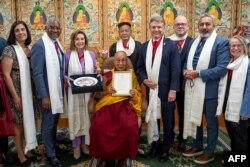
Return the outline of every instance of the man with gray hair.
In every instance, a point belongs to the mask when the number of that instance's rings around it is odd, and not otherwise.
[[[33,77],[35,85],[37,98],[41,101],[41,106],[42,110],[41,112],[42,116],[41,123],[41,129],[42,139],[44,143],[47,155],[49,161],[51,166],[58,167],[62,166],[60,162],[57,158],[56,151],[56,135],[57,125],[60,113],[63,113],[63,97],[64,69],[64,54],[63,49],[58,40],[58,38],[61,32],[60,22],[55,18],[50,18],[46,24],[46,31],[40,40],[37,41],[33,46],[31,52],[31,64]]]
[[[159,16],[156,16],[150,19],[149,27],[151,34],[152,38],[141,46],[137,69],[139,70],[137,72],[139,77],[139,81],[145,85],[147,89],[147,95],[149,99],[149,103],[148,108],[146,114],[146,121],[148,124],[148,141],[152,146],[151,154],[154,159],[161,150],[160,162],[165,162],[168,158],[169,150],[173,136],[172,130],[173,126],[173,117],[175,101],[176,97],[176,93],[179,89],[180,71],[181,67],[180,62],[180,58],[179,54],[178,49],[174,42],[164,37],[165,27],[163,19]],[[160,148],[159,130],[160,132],[160,118],[162,118],[163,124],[163,131],[164,133],[162,146]]]
[[[193,40],[189,51],[186,66],[183,74],[186,79],[185,91],[184,124],[184,131],[183,135],[184,139],[190,136],[195,138],[192,148],[183,152],[183,155],[187,157],[196,156],[195,162],[199,164],[205,164],[214,160],[214,151],[216,146],[218,134],[218,121],[216,115],[218,96],[218,89],[220,78],[226,74],[227,70],[227,65],[230,59],[229,52],[229,41],[217,35],[215,29],[215,21],[213,16],[205,14],[200,17],[198,24],[199,33],[198,37]],[[204,112],[207,124],[207,147],[203,150],[203,135],[202,116]]]

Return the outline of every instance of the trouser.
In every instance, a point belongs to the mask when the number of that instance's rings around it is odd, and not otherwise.
[[[240,123],[234,123],[230,121],[225,120],[225,124],[227,129],[228,134],[231,140],[231,151],[247,151],[248,149],[248,130],[247,121],[240,121]]]
[[[41,127],[42,139],[44,143],[47,155],[47,157],[55,157],[56,155],[56,137],[57,125],[59,118],[59,114],[52,114],[52,111],[50,110],[42,109],[41,115],[42,115]]]
[[[179,121],[178,126],[179,130],[179,134],[177,138],[179,142],[182,142],[183,140],[183,136],[184,120],[184,91],[179,91],[181,92],[177,92],[176,103],[177,103],[178,113],[178,117]],[[174,130],[174,125],[173,128]]]
[[[216,115],[217,105],[218,104],[217,99],[208,99],[210,100],[205,100],[204,103],[203,114],[204,112],[207,123],[207,146],[204,150],[204,152],[211,156],[212,155],[214,154],[215,148],[217,143],[218,133],[218,120]],[[197,130],[196,139],[194,140],[193,147],[200,149],[203,149],[203,127],[201,122],[201,126],[197,127]]]

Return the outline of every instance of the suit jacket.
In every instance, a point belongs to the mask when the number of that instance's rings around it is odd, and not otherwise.
[[[42,39],[39,39],[33,46],[31,50],[31,62],[32,74],[33,80],[35,84],[37,98],[40,99],[44,98],[45,97],[49,97],[49,91],[47,75],[46,63],[45,54],[45,48],[44,43]],[[60,66],[60,75],[62,83],[62,88],[65,88],[63,87],[64,79],[64,54],[61,50],[62,58],[62,62]]]
[[[200,71],[200,76],[202,80],[202,81],[206,83],[205,94],[205,99],[217,99],[218,97],[218,89],[220,78],[224,76],[227,72],[227,66],[230,60],[229,49],[229,41],[223,37],[217,36],[212,48],[210,60],[208,67],[209,68]],[[189,47],[189,51],[190,49],[192,47]],[[192,45],[193,41],[192,42],[190,46]]]
[[[177,46],[174,42],[167,38],[164,38],[163,45],[162,57],[159,75],[158,85],[159,87],[158,97],[162,100],[163,100],[167,101],[168,97],[169,90],[172,90],[179,91],[180,78],[181,66],[180,61],[181,63],[180,58]],[[143,43],[140,49],[140,53],[138,62],[137,67],[137,72],[139,76],[139,80],[141,84],[145,79],[149,79],[146,70],[146,62],[147,48],[149,41],[146,41],[148,42]]]
[[[182,71],[184,70],[184,64],[186,63],[189,49],[190,45],[191,42],[193,38],[189,36],[188,35],[186,39],[183,47],[180,54],[181,67],[180,80],[180,92],[181,90],[183,91],[185,86],[184,79]]]
[[[137,64],[139,56],[139,54],[141,43],[139,41],[135,41],[135,45],[134,52],[129,56],[128,57],[131,61],[133,65],[134,70],[136,73],[137,69]],[[110,57],[113,57],[115,55],[116,51],[116,44],[118,43],[113,43],[110,48],[109,53]]]

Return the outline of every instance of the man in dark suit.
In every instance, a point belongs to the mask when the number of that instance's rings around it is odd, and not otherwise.
[[[174,34],[170,36],[170,39],[174,41],[175,41],[176,44],[178,48],[180,54],[181,64],[181,71],[183,71],[184,63],[186,62],[187,54],[190,43],[192,39],[189,35],[188,37],[188,30],[189,28],[187,18],[184,16],[179,15],[179,16],[176,17],[174,23]],[[181,91],[177,92],[177,96],[176,99],[178,112],[179,122],[178,124],[179,132],[177,139],[178,139],[178,150],[180,151],[184,151],[185,149],[185,141],[183,138],[183,132],[184,112],[184,87],[185,81],[183,78],[182,72],[180,75],[180,90]]]
[[[162,17],[157,16],[152,18],[151,18],[149,26],[151,33],[152,39],[146,42],[141,46],[139,58],[138,63],[138,69],[139,81],[144,84],[147,88],[147,92],[149,97],[149,105],[146,114],[146,121],[148,124],[148,141],[152,146],[152,156],[155,157],[161,147],[161,152],[160,161],[163,162],[167,160],[172,137],[173,120],[174,104],[176,97],[176,93],[179,89],[180,71],[181,67],[180,62],[180,58],[177,47],[174,42],[169,39],[164,38],[165,27]],[[159,133],[160,129],[160,118],[162,118],[163,124],[163,131],[164,133],[162,146],[160,147]]]
[[[133,65],[133,68],[136,73],[137,69],[137,65],[141,43],[139,41],[135,41],[131,36],[132,31],[131,26],[132,25],[128,22],[122,22],[117,25],[118,27],[118,31],[120,39],[115,43],[112,44],[109,50],[109,56],[112,57],[114,56],[117,51],[124,51],[126,52],[128,57],[131,61]]]
[[[218,89],[220,78],[224,76],[227,72],[227,67],[230,58],[229,53],[229,41],[217,35],[215,29],[215,18],[207,13],[200,17],[198,24],[199,35],[192,43],[188,55],[186,67],[183,74],[186,79],[185,94],[184,121],[184,128],[183,137],[191,136],[195,138],[192,148],[183,152],[183,155],[187,157],[196,156],[195,163],[204,164],[214,160],[214,151],[216,146],[218,135],[218,121],[216,116],[216,112],[218,103]],[[207,124],[207,147],[203,150],[203,135],[202,116],[204,112]]]
[[[41,39],[36,42],[33,46],[31,52],[31,60],[32,72],[36,90],[37,98],[41,100],[41,104],[42,110],[41,112],[42,116],[41,128],[42,138],[45,146],[48,159],[51,165],[55,167],[60,167],[62,166],[60,162],[57,158],[56,151],[56,135],[57,125],[60,113],[63,113],[63,97],[64,67],[64,55],[63,50],[58,40],[61,30],[60,24],[58,20],[52,17],[46,24],[46,31]]]

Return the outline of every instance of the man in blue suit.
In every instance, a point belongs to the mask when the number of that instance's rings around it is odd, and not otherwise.
[[[62,166],[60,162],[57,158],[56,151],[56,135],[57,125],[60,113],[63,113],[63,93],[64,71],[64,55],[63,50],[58,40],[61,30],[60,24],[58,20],[52,17],[46,24],[46,31],[41,39],[36,42],[32,48],[31,53],[31,62],[32,72],[36,90],[36,95],[41,101],[41,105],[42,109],[41,114],[42,114],[41,125],[41,131],[42,137],[45,147],[48,159],[51,165],[55,167],[60,167]]]
[[[184,139],[188,136],[193,136],[195,139],[192,148],[183,152],[183,155],[187,157],[196,156],[195,163],[204,164],[214,160],[214,151],[216,146],[218,135],[218,121],[216,115],[218,96],[218,89],[220,78],[226,74],[227,70],[227,66],[230,58],[229,53],[229,41],[217,35],[215,31],[215,20],[213,16],[206,14],[200,17],[198,24],[199,36],[192,42],[187,59],[186,70],[182,73],[186,79],[185,94],[184,123]],[[202,116],[204,112],[207,123],[207,147],[203,150],[203,135]]]
[[[165,27],[162,17],[158,16],[151,18],[149,26],[151,33],[152,39],[151,39],[143,44],[140,49],[140,54],[138,62],[138,69],[139,81],[144,84],[147,88],[147,92],[149,99],[149,103],[148,108],[146,114],[146,121],[148,124],[148,141],[152,146],[152,157],[156,157],[161,148],[161,152],[160,161],[163,162],[167,160],[173,134],[172,130],[173,126],[173,122],[174,102],[176,98],[176,93],[179,89],[180,75],[181,64],[180,66],[180,58],[177,47],[174,42],[169,39],[164,38]],[[160,145],[159,135],[160,127],[160,118],[162,118],[163,124],[163,130],[164,134],[162,148]]]
[[[170,39],[174,41],[175,41],[176,44],[178,48],[180,54],[181,64],[181,71],[183,71],[183,68],[187,58],[187,54],[190,43],[192,40],[193,39],[189,36],[188,35],[188,29],[189,29],[187,17],[180,15],[176,17],[174,23],[174,34],[170,36]],[[184,113],[184,87],[185,81],[181,72],[180,77],[180,90],[177,94],[176,100],[178,112],[178,123],[179,133],[177,138],[178,140],[178,150],[180,151],[184,151],[185,149],[185,141],[183,138],[183,133]]]

